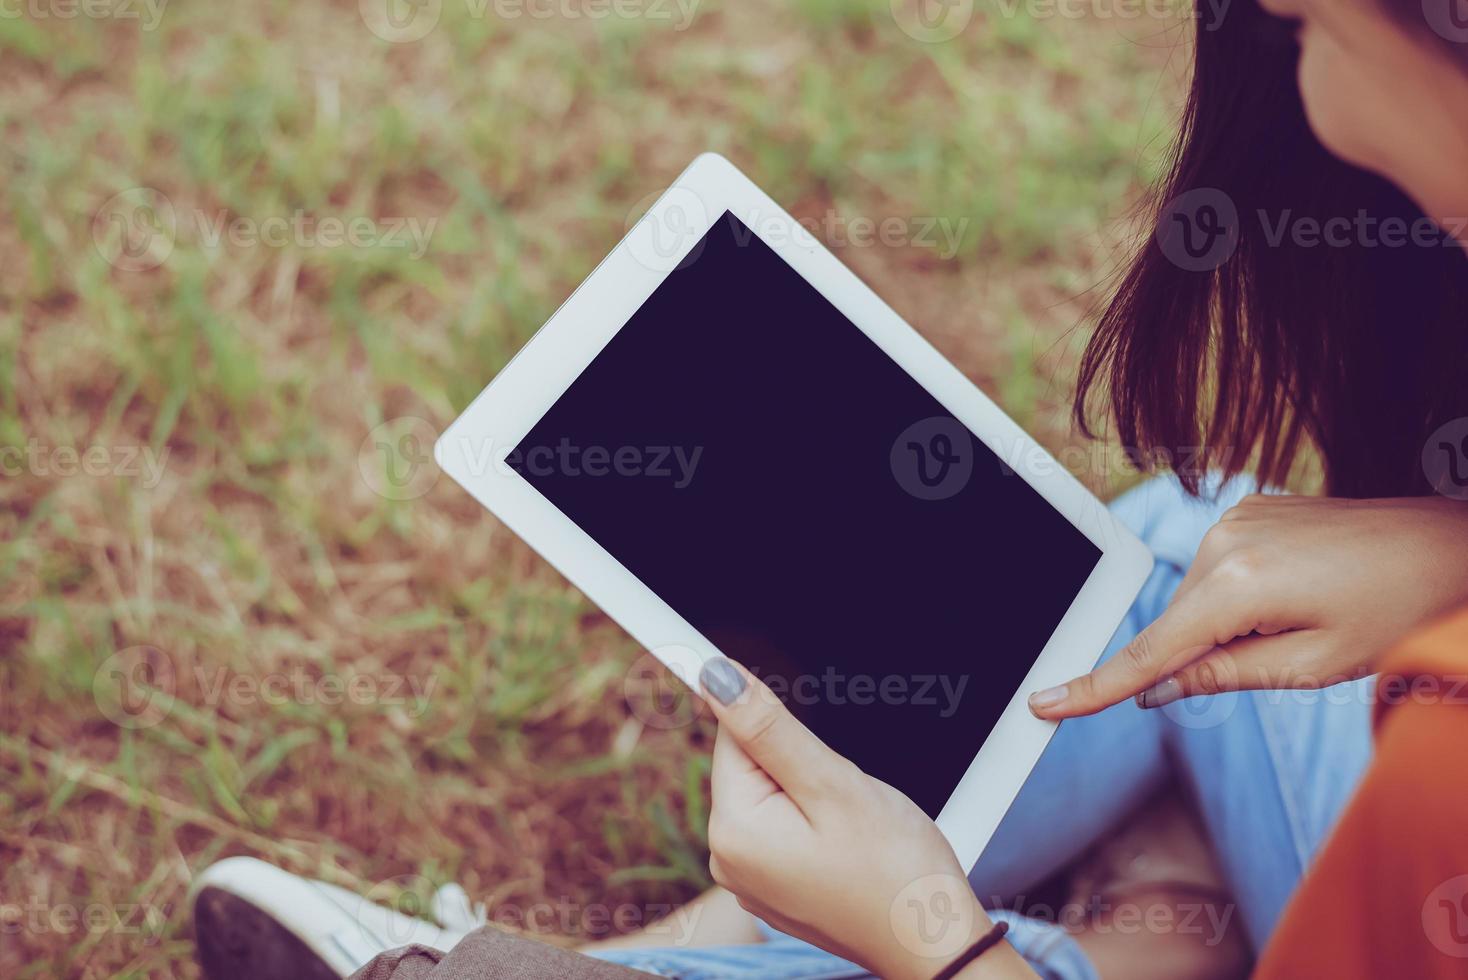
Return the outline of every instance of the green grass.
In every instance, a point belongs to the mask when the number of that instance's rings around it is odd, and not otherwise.
[[[445,0],[442,23],[420,42],[391,45],[366,30],[355,3],[169,5],[156,32],[122,20],[0,19],[0,446],[103,448],[114,465],[105,475],[6,472],[0,489],[0,889],[7,919],[28,915],[0,949],[0,976],[194,976],[185,902],[189,874],[224,855],[247,853],[363,890],[459,879],[495,912],[544,901],[648,907],[684,898],[703,886],[706,722],[660,729],[623,694],[636,647],[566,583],[444,479],[417,500],[384,500],[358,472],[358,448],[377,422],[407,415],[447,424],[619,239],[642,203],[703,149],[726,153],[801,218],[940,219],[961,232],[952,257],[918,245],[841,248],[841,256],[954,361],[1054,449],[1075,441],[1066,420],[1070,374],[1095,288],[1118,261],[1116,224],[1151,177],[1176,96],[1165,37],[1129,22],[1005,19],[984,2],[967,32],[947,44],[919,44],[897,29],[886,0],[704,1],[686,31],[658,22],[473,18],[460,0]],[[295,215],[434,222],[426,254],[374,245],[209,243],[217,217],[257,221]],[[171,252],[156,269],[117,269],[94,243],[95,216],[112,195],[143,186],[167,196],[178,220]],[[146,644],[174,668],[172,710],[150,727],[126,728],[109,719],[108,658]],[[211,693],[220,682],[356,676],[416,683],[426,696],[340,704]],[[159,483],[118,471],[121,451],[168,456]],[[95,906],[140,919],[66,930],[63,910]],[[1101,490],[1125,475],[1099,470],[1078,474]]]

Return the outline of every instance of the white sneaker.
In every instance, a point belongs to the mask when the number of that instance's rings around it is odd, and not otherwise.
[[[434,892],[428,912],[437,923],[378,904],[373,899],[321,881],[303,878],[254,858],[236,857],[217,862],[196,877],[190,892],[199,962],[209,980],[343,980],[382,952],[415,943],[446,951],[487,921],[483,905],[472,905],[461,886],[447,884]]]

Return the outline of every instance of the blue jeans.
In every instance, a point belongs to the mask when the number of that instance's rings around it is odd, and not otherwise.
[[[1129,702],[1062,725],[969,877],[985,904],[1008,904],[1080,856],[1171,778],[1190,790],[1237,906],[1238,918],[1255,950],[1267,941],[1286,903],[1365,771],[1371,750],[1369,722],[1372,678],[1322,691],[1238,693],[1186,700],[1147,712]],[[1173,479],[1155,479],[1123,495],[1111,505],[1116,516],[1145,540],[1157,558],[1157,566],[1102,657],[1109,657],[1164,610],[1209,527],[1251,487],[1241,480],[1203,501],[1186,497]],[[619,950],[598,954],[603,958],[657,974],[690,980],[752,978],[783,980],[868,976],[862,969],[801,941],[767,929],[768,942],[738,947]],[[992,917],[1011,922],[1010,941],[1040,975],[1051,980],[1095,980],[1096,973],[1071,935],[1062,927],[998,907]]]

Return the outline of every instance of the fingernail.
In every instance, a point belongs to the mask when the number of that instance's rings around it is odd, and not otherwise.
[[[716,657],[705,662],[700,671],[700,681],[703,687],[723,705],[728,706],[744,691],[746,684],[745,676],[726,658]]]
[[[1135,700],[1139,707],[1145,709],[1158,708],[1172,703],[1180,699],[1183,695],[1182,687],[1176,676],[1172,676],[1157,684],[1151,688],[1143,691],[1136,695]]]
[[[1064,701],[1068,692],[1066,685],[1061,685],[1032,693],[1027,701],[1032,709],[1041,709],[1055,706]]]

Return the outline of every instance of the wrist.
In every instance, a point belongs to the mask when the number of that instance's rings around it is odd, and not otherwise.
[[[956,974],[954,980],[1019,980],[1024,977],[1028,980],[1035,980],[1036,974],[1029,964],[1008,941],[1004,940],[991,949],[987,950]]]
[[[1036,973],[1014,947],[1005,939],[986,950],[955,974],[952,980],[1034,980]],[[993,928],[992,923],[988,928],[978,932],[971,942],[950,957],[940,959],[906,952],[901,960],[886,968],[873,967],[873,972],[889,980],[931,980],[976,943]]]
[[[930,980],[990,932],[995,925],[963,878],[951,882],[931,880],[951,876],[931,876],[905,888],[891,908],[891,939],[868,966],[878,975],[891,980]],[[965,968],[960,977],[980,976]],[[998,952],[997,948],[984,953],[983,960]],[[1012,950],[1006,942],[1001,946]]]

